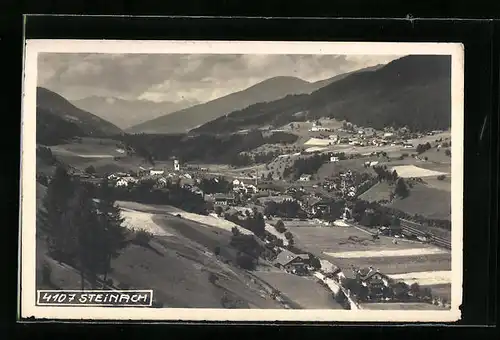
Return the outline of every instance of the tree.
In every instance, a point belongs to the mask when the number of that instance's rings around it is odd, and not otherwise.
[[[395,181],[397,180],[398,176],[398,174],[396,170],[393,170],[392,175],[392,180]]]
[[[410,285],[410,291],[414,297],[419,297],[421,292],[420,285],[416,282]]]
[[[75,239],[70,230],[68,224],[66,224],[68,205],[73,194],[74,184],[66,169],[62,166],[58,166],[55,171],[52,180],[49,182],[46,195],[43,201],[44,210],[41,214],[41,227],[47,234],[47,241],[50,253],[54,258],[60,262],[72,263],[76,256],[75,249]]]
[[[319,259],[311,253],[309,253],[310,264],[313,268],[317,270],[321,269],[321,264]]]
[[[276,230],[281,233],[284,233],[286,230],[284,223],[281,219],[277,221],[274,227],[275,227]]]
[[[126,228],[122,224],[124,220],[121,216],[120,208],[115,205],[113,197],[112,187],[106,178],[101,185],[99,193],[99,200],[97,204],[97,208],[99,215],[101,231],[103,234],[103,243],[106,262],[104,270],[104,281],[106,280],[111,264],[111,260],[119,256],[121,250],[127,246],[126,235]]]
[[[239,253],[236,260],[237,264],[242,268],[247,270],[251,270],[255,269],[256,265],[256,264],[254,260],[250,255],[243,253]]]
[[[89,166],[85,169],[85,172],[88,174],[95,174],[96,172],[96,170],[94,166],[91,165]]]
[[[76,249],[78,256],[78,266],[81,278],[81,289],[84,290],[84,281],[87,274],[93,287],[95,287],[97,274],[104,269],[106,264],[105,245],[105,236],[101,227],[98,215],[89,192],[85,187],[78,185],[66,211],[68,229],[74,231],[74,235],[76,239]]]
[[[215,212],[218,216],[222,216],[221,215],[223,212],[223,210],[221,206],[216,206],[215,208]]]
[[[264,236],[265,232],[265,221],[263,215],[260,213],[256,213],[258,214],[253,215],[253,218],[249,218],[250,226],[250,230],[256,235],[260,237]]]
[[[399,178],[396,183],[395,194],[400,197],[402,198],[406,198],[409,194],[409,190],[403,178]]]
[[[289,231],[288,231],[284,233],[285,238],[290,241],[292,238],[293,240],[293,234]]]
[[[448,149],[445,150],[445,155],[449,157],[451,157],[451,151]]]

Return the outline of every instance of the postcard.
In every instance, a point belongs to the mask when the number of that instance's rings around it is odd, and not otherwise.
[[[462,290],[464,63],[463,45],[454,43],[389,43],[355,42],[26,40],[23,77],[20,224],[19,318],[66,320],[217,321],[253,322],[270,321],[447,322],[461,319]]]

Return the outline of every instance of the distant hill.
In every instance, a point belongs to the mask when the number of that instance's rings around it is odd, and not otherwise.
[[[381,129],[388,126],[400,127],[405,126],[415,131],[420,131],[449,128],[451,121],[451,56],[430,56],[422,55],[402,57],[370,72],[356,72],[343,77],[307,95],[291,95],[273,102],[256,104],[212,121],[194,130],[200,133],[224,133],[267,125],[281,126],[297,119],[296,112],[306,112],[302,120],[330,117],[340,120],[347,120],[357,125]]]
[[[201,104],[190,107],[134,126],[127,130],[127,132],[136,133],[144,132],[147,133],[183,133],[203,124],[234,111],[247,107],[256,103],[272,101],[283,97],[289,94],[310,93],[329,83],[329,80],[311,83],[295,77],[280,76],[268,79],[241,91]]]
[[[185,108],[198,104],[197,102],[185,101],[177,103],[165,101],[166,102],[155,102],[147,100],[126,100],[118,98],[111,98],[95,96],[85,98],[71,101],[75,106],[86,111],[92,112],[96,115],[114,124],[123,129],[130,127]]]
[[[109,122],[90,113],[77,108],[63,97],[45,88],[37,87],[37,111],[36,115],[37,123],[37,142],[44,144],[54,144],[76,136],[102,136],[119,134],[123,132],[121,129]]]

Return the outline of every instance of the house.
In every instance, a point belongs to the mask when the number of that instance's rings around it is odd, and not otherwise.
[[[329,138],[330,139],[334,141],[334,142],[338,140],[339,138],[339,136],[337,135],[330,135]]]
[[[118,187],[127,187],[128,185],[128,181],[127,181],[124,179],[119,179],[116,183],[115,185]]]
[[[339,161],[339,157],[333,156],[330,157],[330,162],[338,162]]]
[[[401,226],[393,225],[389,225],[391,226],[383,226],[378,229],[379,233],[382,235],[389,236],[393,236],[402,234],[402,230]]]
[[[331,202],[329,201],[323,200],[313,204],[311,210],[312,214],[314,215],[318,213],[326,214],[330,213],[331,209]]]
[[[357,279],[360,284],[368,289],[368,294],[367,294],[370,299],[383,297],[385,288],[389,286],[391,280],[388,276],[375,269],[372,267],[367,267],[369,268],[364,268],[357,271],[356,276]]]
[[[409,143],[404,143],[403,146],[405,148],[413,148],[414,147],[413,144]]]
[[[233,204],[235,200],[234,196],[218,193],[217,193],[213,196],[214,198],[214,204],[217,205],[221,205],[225,206]]]
[[[247,185],[246,188],[247,193],[255,193],[253,194],[257,193],[258,190],[256,186],[251,184],[249,185]]]
[[[383,134],[383,138],[386,139],[393,139],[395,137],[394,133],[390,132],[387,132]]]
[[[163,175],[164,173],[164,171],[162,170],[155,170],[151,169],[149,175],[150,173],[150,177],[151,176]]]
[[[162,177],[158,179],[157,183],[158,185],[163,187],[167,185],[168,181],[166,178]]]
[[[303,274],[307,274],[309,263],[310,258],[308,254],[295,254],[287,250],[282,250],[277,256],[273,263],[277,268],[283,269],[291,273],[300,275]]]
[[[300,176],[299,181],[310,181],[312,177],[312,175],[308,174],[304,174]]]

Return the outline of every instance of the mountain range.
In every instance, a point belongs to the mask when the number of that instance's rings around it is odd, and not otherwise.
[[[309,82],[296,77],[284,76],[273,77],[263,81],[244,90],[236,92],[230,94],[202,104],[197,105],[150,120],[127,129],[126,131],[132,133],[184,133],[188,131],[234,111],[243,109],[254,104],[273,101],[284,97],[291,94],[309,94],[331,83],[344,78],[350,74],[365,71],[376,70],[382,66],[378,65],[376,66],[335,76],[331,78],[314,82]]]
[[[89,112],[80,109],[58,94],[42,87],[37,87],[36,109],[37,131],[37,142],[44,144],[54,144],[75,136],[106,136],[120,134],[124,132],[115,125]]]
[[[166,101],[162,102],[157,102],[146,100],[128,100],[112,97],[91,96],[81,99],[70,101],[77,107],[86,111],[91,112],[123,129],[125,129],[133,126],[182,109],[198,104],[198,102],[189,101],[173,102]]]
[[[393,61],[370,72],[354,72],[330,83],[309,94],[290,95],[278,100],[266,103],[259,103],[217,118],[192,131],[199,133],[225,133],[268,125],[281,126],[293,121],[299,120],[297,113],[306,112],[300,119],[307,120],[329,117],[341,120],[347,120],[357,125],[381,129],[387,126],[406,126],[413,130],[447,129],[451,123],[451,56],[411,55]]]

